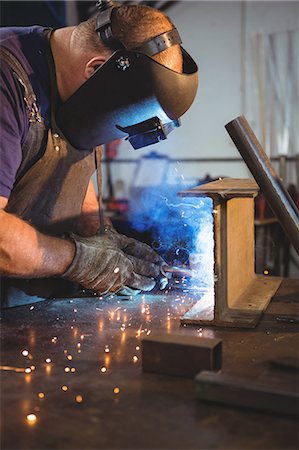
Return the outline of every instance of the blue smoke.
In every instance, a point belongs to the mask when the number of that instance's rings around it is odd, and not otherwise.
[[[202,287],[213,288],[214,254],[212,200],[206,197],[181,197],[177,195],[179,191],[194,186],[189,186],[183,185],[167,185],[153,186],[135,189],[131,193],[129,220],[132,227],[139,232],[148,232],[152,239],[151,246],[171,265],[184,266],[194,270],[196,283]]]

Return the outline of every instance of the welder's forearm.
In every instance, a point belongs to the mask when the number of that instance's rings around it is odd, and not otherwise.
[[[70,265],[75,255],[75,244],[66,240],[45,235],[37,231],[29,224],[13,215],[1,210],[0,213],[0,274],[12,277],[32,278],[58,276],[64,273]]]

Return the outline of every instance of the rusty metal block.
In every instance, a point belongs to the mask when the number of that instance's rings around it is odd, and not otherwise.
[[[152,332],[150,336],[145,336],[142,340],[142,366],[143,372],[152,372],[161,374],[179,376],[183,377],[194,378],[196,374],[202,370],[220,370],[222,361],[222,339],[211,339],[194,336],[178,334],[165,334]]]

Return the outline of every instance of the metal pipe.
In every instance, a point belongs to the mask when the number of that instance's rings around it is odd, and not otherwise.
[[[271,164],[269,159],[260,144],[244,116],[240,116],[225,125],[226,129],[252,174],[265,196],[271,208],[278,219],[290,241],[299,255],[299,212],[294,202]]]

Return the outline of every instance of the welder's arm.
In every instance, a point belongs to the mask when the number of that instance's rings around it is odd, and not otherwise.
[[[42,234],[36,230],[29,224],[4,210],[8,200],[0,196],[0,274],[11,277],[28,278],[35,278],[61,276],[80,283],[87,288],[103,293],[111,290],[115,292],[127,287],[134,292],[142,290],[151,290],[155,285],[160,269],[159,265],[154,264],[125,255],[117,246],[105,240],[103,236],[85,238],[78,236],[69,240],[57,238]]]
[[[6,212],[4,209],[8,200],[4,197],[0,197],[0,274],[12,277],[29,278],[33,278],[58,276],[65,272],[70,265],[75,255],[75,244],[69,241],[45,235],[34,229],[31,225],[15,216]]]

